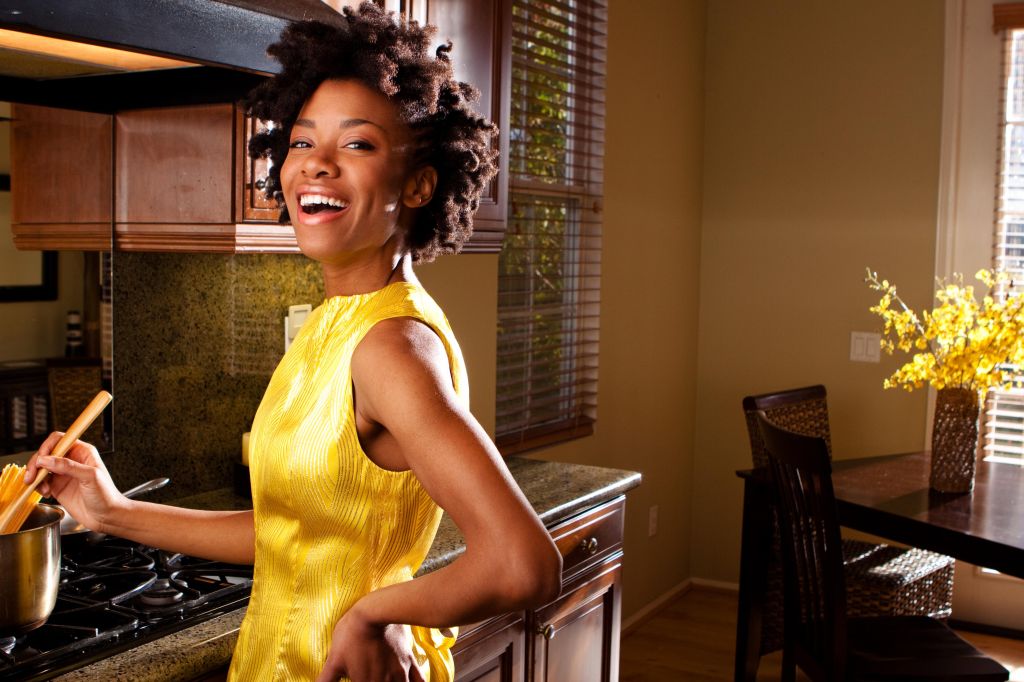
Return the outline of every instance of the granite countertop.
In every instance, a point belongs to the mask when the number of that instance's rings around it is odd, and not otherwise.
[[[142,680],[153,682],[187,681],[223,666],[230,660],[240,624],[245,612],[242,608],[56,678],[60,682],[99,680],[106,682],[124,682]],[[639,485],[641,476],[636,472],[599,467],[516,458],[507,461],[512,475],[543,522],[550,527],[583,511],[618,496]],[[417,575],[425,574],[449,564],[465,550],[462,536],[449,517],[444,515],[434,542]],[[204,509],[248,509],[252,503],[227,488],[176,500],[176,505]]]

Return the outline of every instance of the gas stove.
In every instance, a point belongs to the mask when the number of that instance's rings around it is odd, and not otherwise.
[[[239,608],[247,604],[252,582],[252,567],[204,560],[149,547],[111,536],[86,535],[64,537],[60,584],[56,606],[44,625],[19,637],[0,638],[0,680],[46,680]]]

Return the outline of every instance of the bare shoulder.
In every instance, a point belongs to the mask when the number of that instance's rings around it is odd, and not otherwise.
[[[354,352],[352,362],[352,376],[357,394],[361,395],[364,414],[373,421],[387,422],[387,412],[400,411],[406,414],[420,412],[431,404],[449,403],[454,397],[449,360],[443,343],[435,331],[423,322],[409,317],[389,319],[379,322],[367,333]]]
[[[388,366],[399,365],[408,370],[425,365],[433,366],[439,359],[447,368],[448,360],[444,346],[438,334],[424,322],[410,317],[398,317],[383,320],[372,327],[358,345],[353,356],[353,370],[358,363],[364,369],[369,369],[382,364]]]

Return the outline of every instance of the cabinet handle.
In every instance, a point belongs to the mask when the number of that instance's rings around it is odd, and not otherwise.
[[[546,625],[538,625],[536,630],[537,634],[541,635],[545,640],[549,641],[553,639],[555,635],[555,630],[554,625],[548,624]]]
[[[592,556],[597,552],[599,544],[597,538],[591,536],[591,538],[583,540],[580,545],[581,549],[589,555]]]
[[[263,190],[266,186],[266,178],[262,178],[255,181],[254,185],[257,190]]]

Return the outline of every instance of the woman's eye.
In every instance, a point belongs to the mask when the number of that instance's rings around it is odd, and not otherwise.
[[[311,148],[311,145],[307,141],[303,140],[294,140],[289,144],[289,148],[298,149],[302,149]]]
[[[376,148],[368,142],[360,140],[356,140],[358,141],[353,141],[346,144],[344,148],[366,151],[370,151]]]

